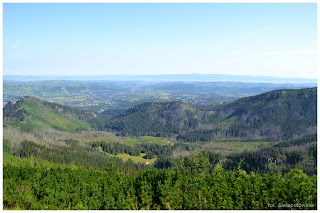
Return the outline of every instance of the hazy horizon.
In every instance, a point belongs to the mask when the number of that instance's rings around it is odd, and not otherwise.
[[[95,76],[126,76],[130,75],[135,76],[155,76],[174,75],[216,75],[235,76],[239,76],[246,77],[244,76],[253,77],[261,77],[280,78],[298,78],[300,77],[283,77],[267,75],[251,75],[231,74],[225,74],[205,73],[189,73],[177,74],[173,73],[153,74],[139,74],[132,73],[134,74],[64,74],[66,75],[60,74],[44,74],[46,75],[41,74],[35,75],[30,74],[22,75],[24,74],[14,75],[7,75],[3,74],[3,76],[24,76],[35,77],[46,76],[65,77],[76,77]],[[306,78],[301,78],[299,79],[317,79],[317,77],[311,78],[305,77]]]
[[[192,74],[171,74],[149,75],[134,75],[130,74],[116,75],[23,75],[4,75],[3,77],[4,81],[29,82],[27,81],[60,81],[58,80],[67,81],[124,81],[147,82],[232,82],[255,83],[280,83],[289,84],[293,83],[302,84],[308,84],[312,85],[312,87],[317,85],[317,78],[286,78],[282,77],[262,76],[233,75],[223,74],[198,74],[194,73]]]

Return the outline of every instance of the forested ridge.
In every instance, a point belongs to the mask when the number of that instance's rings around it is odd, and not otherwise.
[[[118,131],[124,135],[138,135],[169,136],[176,134],[178,139],[192,142],[216,140],[223,138],[239,138],[243,137],[249,140],[258,140],[279,141],[298,138],[302,136],[316,133],[317,117],[317,91],[315,87],[310,89],[292,90],[279,90],[241,99],[229,104],[220,106],[207,110],[200,110],[192,108],[181,102],[162,102],[155,103],[151,102],[142,104],[127,110],[112,119],[105,127]]]

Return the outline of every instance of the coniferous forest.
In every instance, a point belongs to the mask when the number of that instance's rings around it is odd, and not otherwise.
[[[14,98],[3,107],[4,122],[3,155],[3,209],[55,210],[207,210],[286,209],[317,209],[317,88],[295,90],[278,90],[244,98],[228,103],[202,108],[191,106],[182,101],[161,101],[145,102],[110,115],[58,104],[33,97]]]

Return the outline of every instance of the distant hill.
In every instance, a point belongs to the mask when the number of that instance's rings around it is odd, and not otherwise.
[[[267,140],[276,141],[292,139],[307,135],[316,133],[317,121],[317,91],[315,87],[310,89],[292,90],[281,90],[269,92],[259,95],[240,99],[232,103],[213,108],[212,110],[199,110],[191,108],[181,102],[149,102],[131,108],[113,118],[105,127],[113,129],[125,135],[143,135],[166,136],[177,134],[179,139],[190,141],[207,141],[228,138],[244,138],[248,140]]]
[[[63,131],[74,132],[92,129],[93,127],[97,127],[98,121],[100,115],[94,113],[76,109],[53,103],[42,100],[37,98],[31,97],[25,97],[18,99],[9,101],[4,107],[3,112],[4,120],[4,124],[12,126],[19,128],[23,131],[31,131],[35,129],[54,129]]]

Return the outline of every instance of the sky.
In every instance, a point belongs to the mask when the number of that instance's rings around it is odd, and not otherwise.
[[[256,75],[284,77],[317,78],[317,11],[315,3],[268,3],[264,4],[258,3],[224,4],[220,3],[198,4],[148,4],[106,3],[102,4],[70,3],[55,4],[51,3],[40,4],[30,3],[3,3],[3,75],[109,75],[130,74],[141,75],[198,73],[211,74]]]

